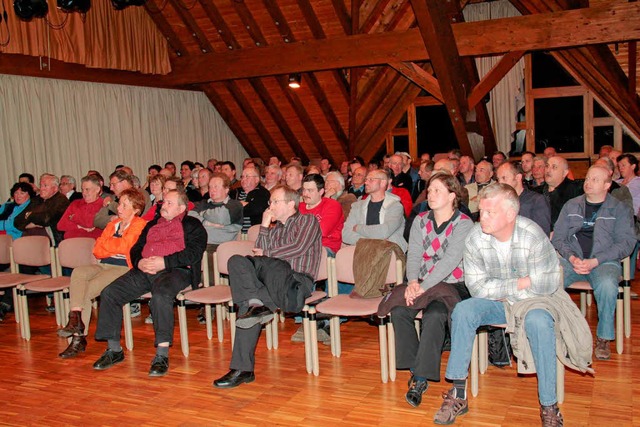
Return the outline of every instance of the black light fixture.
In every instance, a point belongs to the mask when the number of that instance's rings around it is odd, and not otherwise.
[[[91,6],[91,0],[57,0],[57,7],[64,12],[69,13],[77,12],[82,13],[87,13]]]
[[[14,0],[13,7],[14,5],[14,10],[19,19],[26,21],[30,21],[34,18],[41,18],[45,16],[48,12],[48,5],[46,0]]]
[[[297,89],[301,87],[301,74],[299,73],[289,74],[288,84],[291,89]]]
[[[117,10],[122,10],[130,6],[143,6],[146,2],[146,0],[111,0],[111,3],[113,7]]]

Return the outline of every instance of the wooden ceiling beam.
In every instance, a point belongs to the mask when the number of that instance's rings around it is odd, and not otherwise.
[[[199,0],[201,6],[208,18],[216,29],[219,36],[227,46],[228,49],[238,49],[241,47],[235,38],[232,31],[229,28],[224,19],[215,5],[212,0]]]
[[[309,158],[305,151],[300,144],[276,104],[260,79],[249,79],[249,82],[270,114],[276,125],[291,147],[295,155],[301,158],[303,164],[309,163]]]
[[[266,46],[267,44],[266,40],[262,32],[261,32],[259,24],[255,20],[252,14],[244,1],[232,1],[231,3],[236,11],[243,24],[245,29],[254,41],[255,45],[258,47]]]
[[[470,80],[461,61],[451,25],[452,22],[458,22],[462,19],[460,10],[457,2],[442,2],[438,0],[411,0],[411,4],[416,17],[423,41],[431,57],[431,63],[438,78],[443,99],[446,105],[453,129],[461,151],[469,156],[473,154],[467,133],[466,124],[466,117],[468,110],[468,104],[465,91],[470,90]]]
[[[349,14],[345,4],[343,0],[332,0],[332,3],[337,16],[344,30],[345,34],[352,34],[352,20]],[[357,1],[353,0],[351,1]]]
[[[314,73],[309,73],[304,75],[305,81],[310,82],[309,87],[311,90],[313,95],[321,109],[326,119],[342,149],[346,152],[348,151],[348,139],[346,134],[328,99],[327,98],[325,93],[322,89]]]
[[[265,127],[262,121],[242,92],[233,80],[224,82],[226,88],[231,94],[243,113],[247,118],[272,155],[282,159],[286,158],[275,142],[270,134]]]
[[[515,51],[504,55],[492,68],[472,90],[468,98],[468,107],[470,110],[475,108],[478,103],[490,92],[525,54],[525,51]]]
[[[166,39],[169,45],[178,57],[184,57],[188,55],[188,52],[182,43],[179,38],[163,15],[162,12],[155,3],[155,0],[149,0],[143,5],[148,15],[154,22],[156,26]]]
[[[414,63],[410,62],[399,62],[387,64],[390,66],[414,83],[431,94],[435,98],[444,103],[444,101],[438,80],[431,74],[427,72]]]
[[[303,72],[341,68],[361,67],[388,63],[409,61],[416,62],[429,60],[429,56],[417,28],[402,32],[387,32],[371,34],[362,34],[318,40],[309,40],[257,49],[248,49],[176,60],[172,65],[175,71],[171,76],[175,84],[183,84]],[[630,3],[614,2],[598,7],[515,17],[486,21],[458,23],[451,26],[460,56],[487,56],[523,50],[555,49],[586,45],[640,40],[640,2]]]
[[[376,4],[370,13],[360,27],[359,33],[369,33],[373,27],[380,19],[382,13],[389,3],[390,0],[378,0]]]
[[[373,116],[381,107],[388,94],[396,84],[400,76],[398,73],[392,71],[386,73],[376,85],[374,90],[372,91],[373,95],[365,102],[361,102],[358,111],[358,126],[356,130],[356,135],[360,136]],[[387,71],[390,68],[385,67]]]
[[[199,47],[201,52],[205,54],[215,52],[207,37],[196,22],[191,13],[183,3],[182,0],[168,0],[168,1],[176,12],[189,32],[195,40]]]

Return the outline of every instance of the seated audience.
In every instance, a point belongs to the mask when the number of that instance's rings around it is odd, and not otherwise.
[[[361,166],[356,168],[353,172],[351,179],[351,185],[349,186],[348,193],[353,194],[357,198],[362,197],[365,193],[365,179],[367,175],[368,171],[365,167]]]
[[[229,277],[233,300],[239,307],[235,341],[229,372],[213,382],[216,388],[230,388],[254,381],[255,352],[262,326],[272,319],[276,310],[280,309],[284,312],[300,312],[304,305],[304,301],[312,292],[314,285],[314,279],[318,271],[322,248],[322,232],[314,215],[301,215],[298,211],[299,196],[298,192],[285,186],[276,186],[271,192],[270,206],[264,213],[253,257],[232,256],[228,263]]]
[[[279,165],[271,164],[265,167],[265,174],[264,187],[270,191],[274,187],[279,184],[282,177],[282,170]]]
[[[92,367],[97,370],[105,370],[124,360],[124,352],[120,344],[122,324],[122,306],[148,292],[153,293],[149,305],[152,316],[155,335],[156,355],[152,361],[148,376],[164,376],[168,371],[169,365],[168,350],[173,341],[174,321],[174,301],[177,294],[190,284],[195,289],[201,281],[201,259],[206,247],[207,234],[200,221],[187,215],[188,200],[185,193],[177,190],[172,190],[165,194],[160,218],[151,221],[146,225],[137,241],[131,249],[130,254],[132,269],[114,281],[101,292],[100,312],[96,332],[96,340],[107,340],[108,348]]]
[[[119,197],[123,190],[130,188],[134,188],[133,176],[125,171],[127,169],[115,170],[110,176],[110,189],[114,196],[103,199],[103,206],[94,218],[94,226],[101,229],[104,229],[113,216],[117,215],[117,209]],[[145,199],[145,207],[143,214],[147,212],[151,206],[151,200],[148,193],[145,191],[141,191]]]
[[[186,160],[181,163],[181,167],[180,172],[181,177],[185,191],[195,190],[195,187],[192,181],[192,172],[195,167],[194,163],[190,161]]]
[[[284,174],[285,184],[290,188],[296,191],[300,194],[302,190],[303,168],[298,163],[294,163],[286,166],[286,170]]]
[[[260,183],[260,178],[259,173],[255,167],[248,167],[242,172],[241,181],[241,187],[229,193],[230,198],[240,201],[243,207],[243,215],[242,232],[246,233],[251,226],[261,223],[263,213],[268,207],[268,203],[270,195],[269,191],[264,188]]]
[[[533,181],[534,180],[533,175],[533,171],[532,171],[535,154],[529,151],[522,152],[520,164],[523,172],[523,182],[526,188],[530,188]]]
[[[324,187],[325,182],[320,174],[312,174],[306,176],[303,180],[303,185],[302,196],[303,202],[300,203],[299,210],[301,214],[313,214],[319,222],[322,233],[322,246],[329,250],[329,255],[334,257],[340,248],[342,243],[342,231],[345,221],[340,203],[330,198],[324,197],[325,193]]]
[[[12,200],[0,205],[0,230],[11,236],[14,240],[20,238],[23,234],[24,230],[17,227],[15,223],[17,217],[21,217],[18,223],[26,224],[25,214],[27,209],[31,203],[40,203],[31,184],[24,182],[18,182],[11,187],[10,194]]]
[[[479,215],[479,193],[481,189],[495,182],[493,179],[494,171],[493,164],[485,160],[481,160],[475,167],[475,182],[469,184],[464,187],[468,192],[468,207],[474,220],[477,220]]]
[[[458,171],[457,177],[462,186],[465,186],[474,182],[475,182],[475,162],[473,157],[464,155],[460,159],[460,165]]]
[[[101,188],[100,183],[96,176],[85,176],[81,181],[82,199],[73,201],[69,205],[56,226],[60,231],[64,232],[64,238],[84,237],[97,238],[102,234],[102,229],[94,227],[94,218],[98,211],[102,208],[103,202],[100,196]]]
[[[325,197],[327,197],[338,201],[342,207],[344,219],[348,217],[351,209],[351,206],[357,199],[355,195],[344,191],[345,187],[344,179],[341,173],[337,171],[331,171],[327,176],[325,180]]]
[[[420,164],[419,171],[420,180],[416,184],[413,189],[412,198],[414,202],[414,205],[420,203],[426,199],[426,184],[431,176],[434,169],[434,163],[429,160],[424,161]]]
[[[223,161],[225,162],[220,162],[215,166],[220,165],[220,172],[224,173],[230,179],[231,185],[231,190],[235,190],[241,186],[241,182],[236,178],[236,168],[234,163],[230,161]]]
[[[413,181],[410,175],[403,171],[404,164],[402,156],[395,154],[390,156],[389,163],[389,167],[392,173],[391,177],[393,186],[405,189],[411,193],[413,186]]]
[[[632,195],[633,201],[633,213],[637,216],[640,209],[640,177],[637,175],[638,171],[638,159],[632,154],[622,154],[617,159],[617,164],[620,174],[620,178],[616,182],[627,187]]]
[[[409,382],[409,389],[405,396],[406,401],[413,407],[419,406],[428,387],[428,381],[440,381],[441,356],[450,321],[450,313],[454,303],[470,297],[464,283],[462,257],[465,239],[473,226],[471,218],[461,213],[457,208],[460,198],[461,187],[456,177],[445,173],[435,173],[428,182],[428,199],[431,210],[420,214],[414,222],[411,230],[407,258],[407,283],[402,301],[391,312],[391,318],[396,334],[396,357],[398,369],[410,369],[412,377]],[[422,312],[420,338],[419,340],[413,320]],[[427,297],[426,292],[433,296]]]
[[[131,248],[138,239],[147,222],[139,216],[144,207],[144,199],[141,193],[133,188],[122,191],[119,202],[117,219],[110,221],[102,234],[98,237],[94,246],[93,254],[99,260],[99,264],[78,267],[73,270],[69,289],[71,309],[67,325],[63,328],[58,330],[58,335],[65,337],[73,337],[69,345],[58,357],[64,358],[74,357],[80,352],[84,352],[87,345],[87,337],[92,310],[92,300],[98,297],[103,289],[130,269],[132,265],[129,253]]]
[[[327,175],[331,170],[332,166],[330,162],[329,159],[325,158],[322,158],[320,162],[320,173],[324,179]]]
[[[554,230],[554,225],[562,208],[567,201],[582,194],[582,187],[568,177],[569,167],[567,160],[560,156],[552,156],[547,161],[545,172],[545,184],[543,188],[543,194],[548,198],[551,209],[551,229]]]
[[[608,191],[613,197],[626,204],[633,212],[633,198],[628,188],[624,185],[622,185],[612,180],[611,185]],[[613,175],[614,169],[614,165],[612,161],[607,157],[601,157],[595,161],[593,165],[600,166],[606,168],[611,178]]]
[[[588,171],[584,183],[584,194],[568,201],[562,209],[555,225],[552,241],[561,256],[561,263],[564,273],[564,283],[565,287],[576,281],[588,281],[593,288],[598,310],[598,318],[597,335],[594,352],[597,359],[606,360],[610,358],[610,341],[615,339],[614,315],[618,293],[618,278],[622,274],[620,261],[632,253],[636,243],[633,215],[632,211],[624,204],[607,193],[612,181],[607,169],[599,166],[592,166]]]
[[[528,183],[528,189],[538,192],[542,194],[545,182],[546,157],[541,156],[536,156],[533,160],[533,164],[531,172],[532,179]]]
[[[160,215],[160,208],[162,204],[163,195],[164,191],[164,186],[166,179],[164,175],[159,173],[150,178],[149,188],[150,190],[150,196],[152,203],[150,209],[141,217],[147,221],[152,220]]]
[[[68,198],[70,202],[77,200],[82,199],[82,193],[77,191],[76,190],[76,180],[73,176],[69,175],[62,175],[60,178],[59,191]]]

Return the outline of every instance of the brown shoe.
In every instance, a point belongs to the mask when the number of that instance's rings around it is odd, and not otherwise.
[[[549,406],[540,406],[540,415],[542,423],[542,427],[563,427],[563,418],[557,405],[558,404],[554,404]]]
[[[610,341],[597,337],[595,347],[595,351],[594,351],[596,359],[601,360],[606,360],[610,359],[611,355],[610,345]]]
[[[82,335],[84,334],[85,325],[83,323],[81,317],[81,311],[74,310],[69,312],[69,320],[67,324],[64,328],[59,329],[57,332],[59,336],[67,338],[75,334]]]
[[[83,336],[74,335],[71,342],[67,348],[63,352],[59,354],[59,357],[64,358],[71,358],[76,356],[80,352],[84,352],[86,348],[87,342],[85,337]]]
[[[443,393],[442,398],[443,396],[444,401],[441,406],[441,407],[434,417],[434,423],[440,425],[449,425],[454,423],[457,416],[462,415],[468,412],[468,400],[455,397],[456,392],[455,388],[451,388],[447,393]]]

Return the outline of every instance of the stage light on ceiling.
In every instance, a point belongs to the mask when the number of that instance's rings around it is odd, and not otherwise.
[[[146,2],[146,0],[111,0],[111,3],[113,7],[117,10],[122,10],[130,6],[143,6]]]
[[[91,6],[91,0],[57,0],[57,4],[58,8],[67,13],[79,12],[80,13],[87,13]]]
[[[288,83],[289,87],[293,89],[297,89],[301,87],[301,74],[297,73],[293,74],[289,75]]]
[[[25,21],[29,21],[35,18],[41,18],[45,16],[48,12],[48,5],[45,0],[14,0],[13,7],[14,5],[14,10],[19,19]]]

